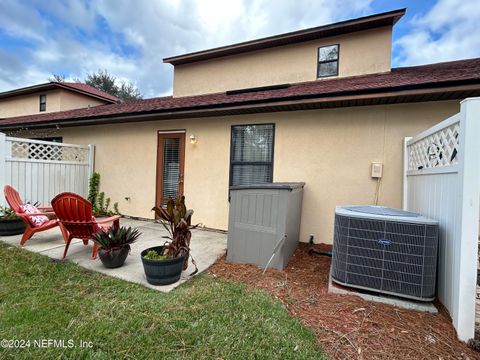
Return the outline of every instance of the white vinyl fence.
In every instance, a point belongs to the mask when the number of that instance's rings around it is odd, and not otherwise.
[[[460,112],[410,139],[406,139],[405,148],[404,208],[438,220],[440,225],[437,289],[437,296],[449,311],[459,338],[464,341],[474,337],[478,234],[480,197],[480,98],[470,98],[462,101]]]
[[[67,191],[74,192],[85,197],[88,193],[88,183],[90,175],[93,171],[94,151],[94,145],[89,146],[51,142],[21,138],[9,137],[0,132],[0,185],[2,192],[4,185],[10,185],[18,191],[23,201],[28,201],[32,203],[38,202],[44,206],[49,206],[52,198],[59,193]],[[6,204],[3,193],[0,197],[2,206]]]

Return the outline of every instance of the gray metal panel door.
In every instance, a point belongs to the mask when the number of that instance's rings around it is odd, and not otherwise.
[[[262,266],[266,265],[270,257],[278,237],[280,198],[280,191],[240,190],[231,192],[231,207],[230,207],[228,252],[227,259],[230,261],[244,263],[252,263]]]
[[[297,247],[299,239],[299,234],[303,189],[303,183],[292,186],[284,183],[274,184],[267,186],[236,187],[231,190],[231,199],[229,219],[228,248],[227,259],[233,262],[256,264],[261,267],[265,267],[276,249],[274,256],[269,264],[269,268],[283,269],[287,264],[289,259]]]

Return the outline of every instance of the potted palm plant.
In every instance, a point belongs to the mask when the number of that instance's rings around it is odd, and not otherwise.
[[[4,236],[17,235],[24,233],[26,225],[23,220],[16,216],[15,212],[11,208],[7,207],[0,206],[0,236]]]
[[[103,265],[108,268],[116,268],[123,265],[130,251],[130,244],[137,240],[141,234],[138,230],[131,227],[111,227],[109,230],[101,229],[93,235],[92,240],[99,245],[99,250],[98,254]]]
[[[175,199],[168,199],[166,208],[156,207],[152,209],[156,214],[160,223],[164,226],[169,235],[167,236],[168,240],[162,245],[146,249],[141,254],[142,261],[147,280],[151,285],[165,285],[173,283],[179,280],[182,270],[187,270],[190,251],[191,229],[195,228],[199,225],[191,226],[191,219],[194,210],[187,210],[185,204],[185,197],[180,195]],[[195,262],[192,257],[192,263],[195,267],[195,271],[190,275],[194,275],[198,270]]]

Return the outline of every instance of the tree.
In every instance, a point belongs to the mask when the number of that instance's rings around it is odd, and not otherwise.
[[[142,99],[143,97],[138,88],[132,84],[123,81],[119,83],[121,84],[118,88],[118,93],[117,97],[124,100],[135,100]]]
[[[133,100],[142,99],[143,97],[139,90],[136,86],[129,82],[121,81],[117,80],[115,76],[109,74],[107,70],[100,70],[95,73],[89,73],[85,79],[85,83],[96,88],[104,91],[123,100]]]
[[[99,70],[95,73],[89,73],[84,81],[75,78],[75,82],[81,82],[106,92],[122,100],[136,100],[144,98],[136,86],[129,82],[119,80],[113,75],[109,74],[107,70]],[[66,77],[64,75],[54,74],[48,81],[64,82]]]
[[[52,75],[49,79],[48,77],[48,81],[53,82],[65,82],[66,78],[67,77],[63,74],[52,74]]]
[[[118,87],[116,83],[116,78],[112,75],[107,72],[107,70],[100,70],[96,73],[89,73],[86,78],[84,82],[88,85],[92,86],[96,88],[104,91],[112,95],[117,96],[118,94]]]

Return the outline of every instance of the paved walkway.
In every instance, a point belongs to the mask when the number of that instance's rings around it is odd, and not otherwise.
[[[93,241],[86,246],[79,240],[73,240],[68,251],[66,259],[72,261],[85,268],[96,271],[132,282],[138,283],[157,290],[167,292],[173,289],[190,278],[189,274],[194,271],[194,267],[190,264],[187,270],[183,272],[180,280],[174,284],[163,286],[154,286],[147,283],[140,256],[141,251],[149,247],[161,245],[165,242],[162,236],[168,235],[161,224],[145,221],[121,218],[120,225],[137,227],[143,235],[132,245],[130,254],[122,267],[115,269],[108,269],[104,267],[99,259],[90,260]],[[192,230],[191,252],[197,264],[200,273],[208,268],[220,257],[225,253],[227,244],[227,234],[218,232],[199,230]],[[32,239],[26,242],[24,249],[44,255],[54,259],[60,259],[64,250],[64,242],[59,229],[55,228],[34,235]],[[21,235],[16,236],[0,237],[0,241],[13,245],[19,246]]]

